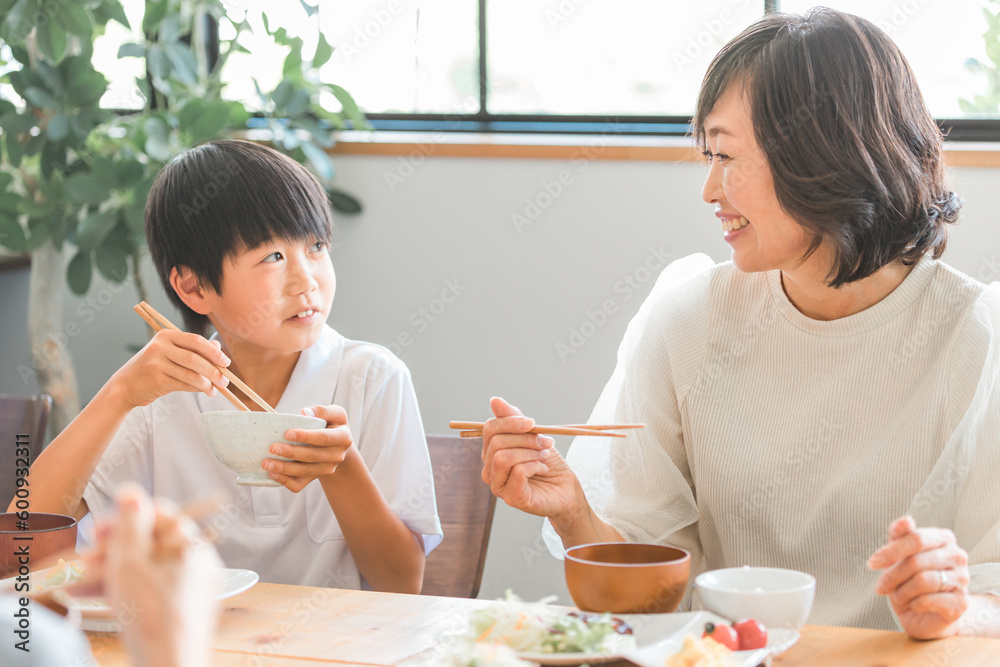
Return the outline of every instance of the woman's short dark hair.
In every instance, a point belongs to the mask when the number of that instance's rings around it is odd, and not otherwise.
[[[898,48],[884,32],[863,18],[818,7],[803,16],[779,13],[767,14],[725,45],[712,61],[702,85],[693,122],[694,138],[703,149],[706,145],[705,119],[730,84],[742,85],[757,142],[769,162],[779,205],[814,237],[804,259],[829,240],[837,255],[828,282],[834,288],[869,276],[896,259],[910,265],[929,252],[936,259],[946,249],[947,224],[956,222],[961,201],[947,186],[942,149],[942,134],[926,107],[911,69]]]
[[[205,334],[209,325],[208,318],[193,311],[184,304],[170,285],[171,269],[183,266],[190,268],[205,287],[220,293],[223,262],[241,251],[255,248],[272,239],[331,241],[332,219],[326,191],[314,176],[302,165],[273,149],[247,141],[221,140],[200,145],[175,158],[158,174],[149,194],[145,211],[145,229],[151,255],[165,289],[171,300],[181,311],[187,330]]]

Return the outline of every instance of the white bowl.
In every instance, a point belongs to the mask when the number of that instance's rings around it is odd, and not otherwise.
[[[284,434],[290,429],[312,429],[325,428],[327,424],[322,418],[301,415],[261,412],[232,411],[204,412],[201,417],[206,438],[215,456],[225,465],[238,474],[236,484],[251,486],[282,486],[277,482],[271,479],[261,465],[265,458],[288,461],[292,459],[274,455],[269,451],[272,444],[277,443],[296,445],[304,444],[285,439]]]
[[[816,579],[807,573],[786,569],[744,566],[744,567],[720,569],[702,573],[696,577],[694,585],[694,603],[702,608],[734,621],[745,618],[754,618],[770,628],[786,628],[797,631],[806,623],[814,600]]]

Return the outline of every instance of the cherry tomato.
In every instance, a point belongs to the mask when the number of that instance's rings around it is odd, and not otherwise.
[[[764,625],[755,619],[743,619],[734,623],[733,627],[737,633],[739,642],[739,650],[750,650],[767,647],[767,631]]]
[[[725,625],[716,625],[712,623],[706,623],[703,638],[708,637],[725,646],[734,651],[739,650],[739,640],[737,632],[731,626]]]

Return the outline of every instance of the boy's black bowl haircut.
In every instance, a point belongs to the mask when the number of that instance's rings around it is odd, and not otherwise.
[[[220,293],[223,261],[239,252],[255,248],[273,239],[331,241],[332,219],[326,190],[304,166],[273,149],[249,141],[221,140],[200,145],[175,158],[158,174],[150,191],[145,210],[145,229],[151,255],[165,290],[173,303],[179,308],[188,331],[206,334],[209,324],[208,318],[193,311],[184,304],[169,284],[172,268],[185,266],[192,270],[204,286]]]

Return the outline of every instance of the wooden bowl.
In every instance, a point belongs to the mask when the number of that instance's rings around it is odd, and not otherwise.
[[[34,571],[54,564],[54,556],[65,553],[72,553],[76,546],[77,534],[77,520],[67,515],[30,512],[26,520],[26,529],[20,529],[18,516],[13,513],[0,513],[0,578],[18,575],[20,567],[25,566]],[[26,557],[22,556],[25,548],[28,552]]]
[[[572,547],[566,551],[565,568],[568,589],[578,608],[585,611],[619,613],[665,613],[675,611],[683,598],[689,574],[690,554],[682,549],[658,545],[634,543],[596,543]]]

